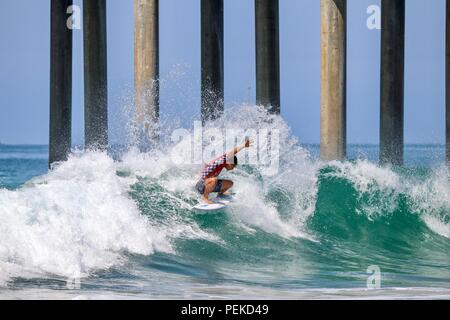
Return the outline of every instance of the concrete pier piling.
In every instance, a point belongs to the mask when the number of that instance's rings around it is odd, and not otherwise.
[[[201,111],[203,123],[216,119],[223,113],[224,105],[224,44],[223,31],[224,27],[223,6],[223,0],[201,0]]]
[[[49,165],[55,162],[66,160],[71,148],[72,90],[72,31],[67,25],[67,20],[69,17],[66,10],[73,4],[72,0],[51,0],[51,42],[50,83],[50,104],[49,149]]]
[[[347,75],[347,0],[320,0],[321,24],[321,39],[320,157],[323,161],[345,160],[347,151],[346,87]],[[404,161],[404,82],[405,60],[405,0],[381,0],[380,116],[380,164],[402,165]],[[85,141],[86,149],[106,150],[108,143],[107,33],[106,0],[84,0],[83,7],[85,115]],[[145,137],[144,148],[159,141],[160,128],[159,37],[159,0],[133,0],[135,20],[134,31],[134,75],[136,110],[136,119]],[[51,39],[49,164],[66,160],[71,148],[72,76],[72,32],[68,21],[73,0],[51,0]],[[203,124],[219,118],[224,110],[224,0],[200,0],[201,12],[201,115]],[[279,0],[254,0],[255,20],[256,104],[264,106],[271,114],[280,114],[280,69]],[[446,141],[445,154],[446,162],[450,164],[450,0],[446,0]]]
[[[151,141],[155,141],[159,140],[159,0],[134,0],[135,25],[134,38],[134,54],[135,58],[134,65],[135,96],[137,121],[141,125],[147,138]]]
[[[321,0],[321,130],[321,142],[320,151],[322,160],[328,161],[333,160],[343,160],[346,156],[346,7],[347,5],[346,0]]]
[[[85,144],[87,149],[92,149],[105,150],[108,144],[108,113],[107,72],[107,46],[106,13],[106,0],[88,0],[83,2],[84,38],[84,72],[85,94]]]
[[[279,40],[279,0],[255,0],[255,31],[256,67],[256,104],[265,106],[271,113],[280,114],[280,73]]]
[[[399,165],[403,164],[404,132],[404,61],[405,39],[405,0],[382,0],[381,17],[382,21],[381,40],[381,96],[380,100],[381,104],[380,111],[380,162],[383,164],[390,164]]]

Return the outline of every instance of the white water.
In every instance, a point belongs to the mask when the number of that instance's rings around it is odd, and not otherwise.
[[[180,234],[189,234],[193,237],[206,235],[200,231],[198,233],[189,226],[181,226],[181,230],[174,227],[152,225],[151,221],[141,215],[135,203],[128,194],[130,181],[116,176],[117,164],[104,153],[73,154],[70,159],[46,175],[35,179],[16,191],[0,190],[0,268],[0,283],[4,284],[13,277],[47,277],[51,274],[71,278],[87,277],[91,272],[101,269],[106,269],[124,262],[123,257],[124,252],[148,255],[155,251],[174,252],[169,239]]]

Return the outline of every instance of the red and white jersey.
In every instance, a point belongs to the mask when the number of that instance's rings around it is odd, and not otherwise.
[[[225,153],[223,154],[204,167],[201,173],[201,178],[203,181],[209,178],[216,177],[218,176],[225,167],[227,158]]]

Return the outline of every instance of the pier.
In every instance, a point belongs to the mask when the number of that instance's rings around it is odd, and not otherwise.
[[[217,119],[223,113],[224,107],[224,38],[223,31],[224,27],[223,6],[223,0],[201,0],[201,106],[202,122],[204,123],[208,121]]]
[[[84,65],[85,99],[85,144],[87,149],[105,150],[108,144],[108,103],[107,80],[107,46],[106,23],[106,0],[88,0],[83,2],[84,38]]]
[[[280,73],[279,40],[279,0],[255,0],[255,36],[256,42],[255,46],[256,50],[256,103],[265,107],[272,113],[280,114]]]
[[[346,159],[347,127],[347,73],[347,0],[320,0],[321,27],[320,32],[321,58],[320,123],[320,155],[326,161]],[[380,164],[403,165],[404,131],[405,14],[405,0],[381,0],[380,101]],[[84,99],[85,117],[85,149],[105,150],[108,145],[108,104],[107,73],[106,0],[83,1],[83,19],[85,95]],[[67,9],[73,4],[71,0],[51,0],[51,38],[49,164],[66,160],[71,146],[72,80],[72,31],[66,24],[69,15]],[[159,139],[160,90],[159,77],[159,0],[134,0],[134,75],[136,118],[151,141]],[[203,123],[219,118],[224,110],[224,25],[224,0],[200,0],[201,48],[201,117]],[[280,98],[280,69],[279,0],[254,0],[255,26],[256,104],[263,106],[271,113],[280,114],[282,110]],[[446,130],[446,161],[450,161],[450,1],[446,1]]]
[[[347,0],[321,0],[321,120],[321,142],[320,146],[321,158],[326,161],[335,160],[343,160],[346,156],[346,12]]]
[[[404,137],[404,72],[405,38],[405,0],[382,0],[381,15],[382,28],[381,33],[381,81],[380,86],[381,90],[380,95],[381,102],[380,111],[380,162],[383,164],[391,163],[397,165],[403,164]]]
[[[149,141],[145,142],[154,142],[159,140],[159,0],[134,0],[135,31],[134,32],[134,55],[135,59],[134,64],[135,98],[137,123],[139,123]]]
[[[67,14],[67,9],[73,4],[72,0],[52,0],[50,17],[51,21],[51,37],[50,60],[50,100],[49,143],[49,164],[66,160],[71,148],[72,112],[72,49],[73,39],[72,30],[66,26]]]

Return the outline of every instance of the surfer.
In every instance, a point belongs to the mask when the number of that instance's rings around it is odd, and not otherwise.
[[[229,171],[234,169],[238,165],[238,160],[236,154],[242,150],[251,146],[253,142],[249,139],[246,139],[244,143],[217,158],[205,166],[202,171],[200,180],[196,183],[196,190],[202,195],[202,199],[205,203],[212,204],[213,202],[209,200],[209,194],[213,192],[217,192],[219,196],[224,196],[228,195],[227,192],[233,185],[233,181],[229,180],[217,179],[218,176],[224,168]]]

